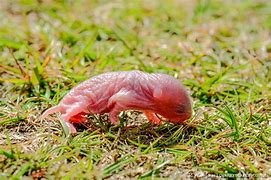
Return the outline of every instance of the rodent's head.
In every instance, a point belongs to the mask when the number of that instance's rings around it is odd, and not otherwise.
[[[160,84],[155,88],[153,92],[153,96],[155,100],[155,104],[158,108],[156,109],[157,113],[161,115],[166,118],[167,118],[167,120],[173,123],[180,123],[190,118],[192,114],[192,104],[190,98],[190,97],[185,89],[176,78],[171,77],[166,79],[168,81],[164,82],[160,82]]]

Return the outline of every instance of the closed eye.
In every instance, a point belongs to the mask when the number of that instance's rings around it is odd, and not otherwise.
[[[182,104],[178,106],[176,112],[180,114],[182,114],[186,112],[186,108],[185,105]]]

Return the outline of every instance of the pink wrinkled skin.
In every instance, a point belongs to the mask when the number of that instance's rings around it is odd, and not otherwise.
[[[52,107],[44,112],[40,118],[44,118],[53,113],[60,112],[62,117],[69,127],[71,132],[75,134],[76,130],[73,124],[76,123],[81,123],[86,121],[85,115],[92,114],[98,114],[109,113],[109,119],[112,124],[118,124],[119,122],[118,116],[121,111],[130,110],[138,110],[143,111],[149,121],[155,124],[161,124],[161,120],[155,115],[158,114],[162,116],[172,123],[180,123],[191,117],[192,110],[190,97],[185,89],[178,80],[171,76],[165,74],[151,73],[148,73],[135,70],[134,71],[112,72],[99,75],[91,78],[74,87],[61,101],[57,106]]]

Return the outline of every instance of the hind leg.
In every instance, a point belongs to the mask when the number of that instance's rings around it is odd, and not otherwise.
[[[70,131],[70,133],[74,134],[78,132],[77,131],[73,124],[67,121],[63,122],[66,124]]]
[[[69,128],[71,133],[75,133],[77,132],[75,126],[74,128],[74,124],[83,123],[87,121],[86,117],[85,116],[89,114],[90,113],[88,113],[84,111],[82,111],[82,109],[78,107],[76,108],[70,109],[63,114],[62,113],[62,118],[64,119],[66,124]]]
[[[66,118],[62,116],[62,117],[64,121],[63,123],[65,123],[69,129],[71,133],[76,133],[77,131],[74,125],[75,124],[86,122],[86,118],[81,116],[80,115],[79,113],[78,115],[76,115],[67,120],[68,119],[64,119]]]

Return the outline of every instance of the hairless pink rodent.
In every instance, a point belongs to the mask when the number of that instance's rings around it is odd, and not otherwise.
[[[87,120],[86,115],[95,114],[100,114],[109,113],[109,119],[111,123],[115,125],[119,123],[119,119],[118,116],[121,111],[130,110],[136,110],[143,111],[149,121],[155,124],[162,124],[161,120],[155,115],[157,114],[161,115],[168,121],[174,123],[180,123],[190,118],[192,113],[192,103],[189,95],[184,87],[179,80],[169,75],[158,73],[148,73],[136,70],[130,71],[110,72],[95,76],[83,82],[71,89],[71,91],[65,95],[58,105],[51,107],[42,114],[41,118],[44,118],[53,113],[59,112],[71,131],[71,133],[76,133],[76,130],[73,124],[86,122]]]

